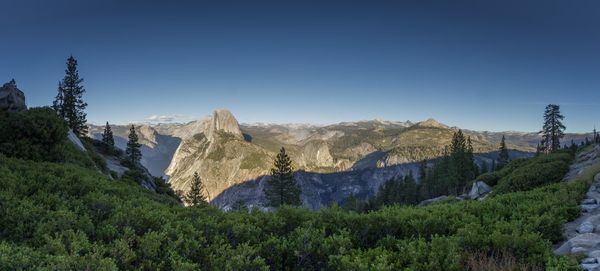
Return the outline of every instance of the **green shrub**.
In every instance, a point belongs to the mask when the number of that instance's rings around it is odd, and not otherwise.
[[[574,159],[570,153],[558,152],[529,159],[523,162],[519,162],[518,167],[511,164],[497,174],[502,176],[494,190],[497,193],[503,193],[528,190],[544,185],[561,181],[569,169],[570,162]]]
[[[65,159],[64,150],[68,129],[64,121],[58,117],[55,111],[48,107],[42,107],[38,108],[34,108],[21,112],[14,113],[0,112],[0,151],[7,156],[38,161],[62,161]]]
[[[141,188],[135,180],[142,173],[133,171],[125,174],[126,182],[112,181],[94,170],[75,165],[28,161],[0,156],[0,270],[268,270],[467,270],[465,261],[473,252],[490,259],[499,252],[507,253],[520,266],[551,270],[568,270],[573,264],[573,260],[552,255],[552,243],[561,239],[563,223],[575,219],[580,213],[578,205],[588,191],[590,173],[584,173],[585,179],[569,183],[542,184],[516,176],[526,176],[521,168],[532,166],[525,162],[504,177],[541,187],[495,195],[483,201],[465,201],[421,207],[392,206],[366,213],[347,212],[335,206],[314,212],[303,208],[283,207],[273,212],[224,212],[208,205],[192,208],[184,208],[168,194],[157,194]],[[544,165],[571,158],[551,156],[536,159],[535,164]]]

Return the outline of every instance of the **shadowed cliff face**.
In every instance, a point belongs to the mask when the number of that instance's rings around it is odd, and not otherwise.
[[[373,196],[384,182],[392,178],[404,176],[410,174],[418,178],[419,163],[414,162],[382,167],[368,167],[354,170],[331,173],[323,173],[299,171],[294,173],[294,177],[300,186],[302,191],[301,199],[305,208],[318,209],[335,203],[339,205],[351,194],[358,198],[364,199]],[[231,209],[236,203],[243,203],[250,208],[254,207],[263,208],[266,202],[263,189],[269,176],[260,176],[254,179],[239,183],[225,190],[212,200],[212,204],[226,210]],[[498,152],[476,154],[475,159],[477,164],[486,163],[491,164],[491,161],[498,158]],[[515,159],[531,157],[533,153],[514,151],[510,151],[510,159]]]

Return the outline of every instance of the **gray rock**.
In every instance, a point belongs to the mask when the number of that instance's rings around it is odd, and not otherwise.
[[[600,208],[600,205],[596,204],[583,204],[580,206],[583,211],[586,212],[590,212],[598,208],[599,206]]]
[[[572,248],[571,251],[572,254],[586,254],[592,251],[600,249],[600,235],[593,233],[584,233],[570,239],[568,242]]]
[[[72,130],[69,130],[68,135],[67,135],[70,142],[74,145],[79,149],[82,151],[86,151],[86,149],[78,137],[74,134]]]
[[[584,254],[588,252],[588,249],[581,247],[573,247],[572,249],[571,247],[570,254]]]
[[[214,110],[211,121],[209,122],[207,130],[205,132],[207,138],[211,141],[213,140],[217,131],[223,131],[233,135],[239,139],[244,139],[238,123],[236,119],[230,111],[224,109]]]
[[[593,258],[600,258],[600,250],[596,250],[589,252],[588,257]]]
[[[0,110],[3,110],[11,112],[17,112],[22,111],[27,109],[25,101],[25,96],[23,92],[17,88],[15,80],[14,79],[9,82],[4,84],[0,89]]]
[[[488,185],[482,181],[475,181],[477,182],[473,183],[472,187],[468,195],[470,199],[477,199],[491,192],[492,188]]]
[[[582,264],[581,266],[583,270],[590,271],[596,271],[600,270],[600,264],[596,263],[594,264]]]
[[[582,204],[587,205],[597,204],[598,203],[596,199],[591,198],[587,198],[583,200],[582,203]]]
[[[594,224],[588,221],[584,221],[576,230],[578,233],[590,233],[594,232]]]
[[[581,263],[584,264],[598,264],[598,260],[595,258],[586,258],[584,259],[583,259]]]

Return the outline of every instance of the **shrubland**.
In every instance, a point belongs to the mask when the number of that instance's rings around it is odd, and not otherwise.
[[[497,179],[499,193],[482,201],[463,201],[419,207],[405,206],[387,206],[365,213],[351,212],[335,206],[317,211],[285,206],[271,212],[244,209],[234,212],[224,212],[209,205],[184,207],[171,196],[147,191],[128,177],[113,181],[98,170],[97,166],[71,162],[79,154],[69,151],[61,152],[62,157],[46,156],[48,150],[41,147],[27,150],[41,153],[21,154],[18,147],[0,150],[0,270],[404,270],[481,270],[481,266],[494,267],[508,266],[517,270],[577,270],[577,261],[571,258],[553,256],[552,244],[562,240],[562,227],[565,222],[576,218],[580,212],[578,204],[584,197],[591,181],[588,174],[571,183],[558,182],[558,172],[535,173],[538,166],[568,164],[572,156],[560,154],[545,155],[526,161],[516,161],[506,166]],[[23,140],[38,141],[23,134]],[[4,140],[0,144],[11,144],[16,141]]]

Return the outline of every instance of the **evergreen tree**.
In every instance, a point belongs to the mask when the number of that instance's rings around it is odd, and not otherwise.
[[[137,165],[141,159],[142,156],[140,148],[141,148],[141,144],[139,143],[139,139],[135,130],[135,126],[132,124],[130,128],[130,132],[128,138],[129,138],[126,149],[126,153],[128,157],[129,161],[132,165],[133,166],[137,166]]]
[[[537,157],[541,154],[542,150],[542,148],[539,142],[536,147],[536,150],[535,157]]]
[[[418,195],[419,193],[419,198],[428,198],[430,193],[429,189],[430,189],[428,181],[427,172],[427,160],[424,159],[420,164],[419,162],[419,188]]]
[[[102,135],[102,142],[110,149],[114,148],[114,140],[113,133],[110,126],[108,122],[106,122],[105,128]]]
[[[420,164],[419,165],[419,179],[422,184],[424,181],[427,177],[427,160],[422,160]]]
[[[203,193],[204,193],[204,187],[202,182],[201,181],[200,177],[197,172],[195,172],[192,178],[190,185],[190,189],[186,194],[185,199],[189,206],[197,206],[203,203],[206,203],[207,201]]]
[[[597,133],[596,128],[594,128],[593,133],[593,142],[596,143],[600,143],[600,135]]]
[[[454,134],[450,148],[450,157],[448,171],[450,184],[448,193],[456,195],[460,194],[468,182],[474,178],[474,167],[473,150],[470,138],[465,138],[461,130],[460,130]]]
[[[402,204],[411,205],[415,205],[419,203],[419,198],[418,194],[419,188],[417,183],[415,179],[411,173],[402,179],[402,182],[399,188],[400,200],[399,198],[398,203]]]
[[[499,149],[499,156],[497,166],[498,170],[501,169],[509,163],[509,155],[508,150],[506,146],[505,140],[505,136],[503,134],[501,141]]]
[[[342,207],[344,209],[348,211],[352,211],[359,212],[361,211],[360,203],[358,199],[355,197],[353,193],[349,193],[351,194],[346,198]]]
[[[560,149],[560,141],[564,136],[564,131],[566,127],[562,123],[564,117],[560,112],[560,105],[550,104],[545,108],[544,119],[544,123],[542,131],[539,132],[542,134],[542,141],[543,151],[547,153],[555,151]]]
[[[489,167],[487,162],[485,161],[484,160],[481,164],[480,169],[480,174],[484,174],[488,172],[489,172]]]
[[[54,110],[66,121],[68,126],[72,129],[74,133],[80,136],[84,136],[87,132],[86,119],[86,114],[84,111],[87,106],[82,97],[85,90],[82,85],[83,79],[79,77],[77,66],[77,60],[72,56],[70,56],[67,61],[67,68],[65,71],[65,76],[58,85],[58,92],[53,105]]]
[[[268,179],[264,192],[269,206],[276,207],[283,205],[301,205],[301,198],[300,200],[301,191],[293,176],[291,161],[284,148],[282,147],[274,162],[274,166],[271,170],[271,178]]]
[[[574,141],[575,140],[571,140],[571,143],[570,148],[573,153],[575,153],[578,149],[577,143],[576,145]]]

